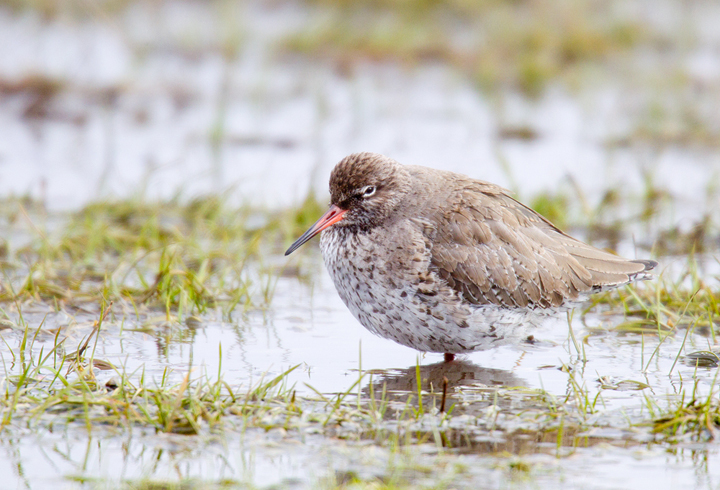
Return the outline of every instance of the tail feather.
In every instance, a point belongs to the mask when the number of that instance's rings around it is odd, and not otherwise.
[[[648,272],[654,269],[658,264],[658,262],[651,260],[632,260],[632,262],[644,265],[644,269],[636,273],[629,275],[629,282],[652,279],[654,277],[652,273]]]

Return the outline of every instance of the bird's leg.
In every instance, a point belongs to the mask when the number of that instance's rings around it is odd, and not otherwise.
[[[446,400],[449,382],[447,378],[448,377],[443,376],[443,389],[441,403],[440,412],[444,414],[445,410]]]
[[[444,353],[444,361],[446,362],[450,362],[454,360],[455,358],[455,354],[449,353]]]

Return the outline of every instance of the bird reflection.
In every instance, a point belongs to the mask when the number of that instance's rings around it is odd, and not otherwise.
[[[421,380],[420,385],[423,395],[423,404],[434,404],[439,410],[444,391],[447,397],[446,408],[460,400],[481,402],[484,398],[488,403],[474,404],[477,409],[483,408],[493,401],[493,393],[500,387],[509,387],[524,386],[526,382],[509,371],[483,367],[464,360],[451,361],[419,366]],[[410,403],[417,407],[418,382],[416,365],[403,369],[377,370],[371,371],[372,381],[363,389],[364,395],[378,401]]]

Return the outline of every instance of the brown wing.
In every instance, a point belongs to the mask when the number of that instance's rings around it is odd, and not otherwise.
[[[544,307],[559,306],[566,300],[577,300],[581,294],[608,287],[620,286],[638,278],[647,277],[643,273],[657,265],[652,261],[630,261],[583,243],[565,234],[540,215],[512,198],[500,187],[471,180],[452,200],[451,213],[434,213],[429,218],[434,228],[431,266],[448,285],[469,301],[476,304],[492,304],[514,307],[533,305]]]

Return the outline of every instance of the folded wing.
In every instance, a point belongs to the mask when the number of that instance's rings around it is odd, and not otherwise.
[[[512,198],[505,190],[495,185],[476,181],[468,181],[461,191],[451,197],[453,204],[451,213],[429,213],[428,219],[432,225],[433,233],[430,267],[456,291],[473,304],[491,304],[513,307],[535,306],[545,308],[559,306],[565,302],[581,299],[583,294],[623,285],[635,280],[652,277],[647,272],[657,265],[655,261],[628,260],[588,245],[565,234],[540,215]]]

